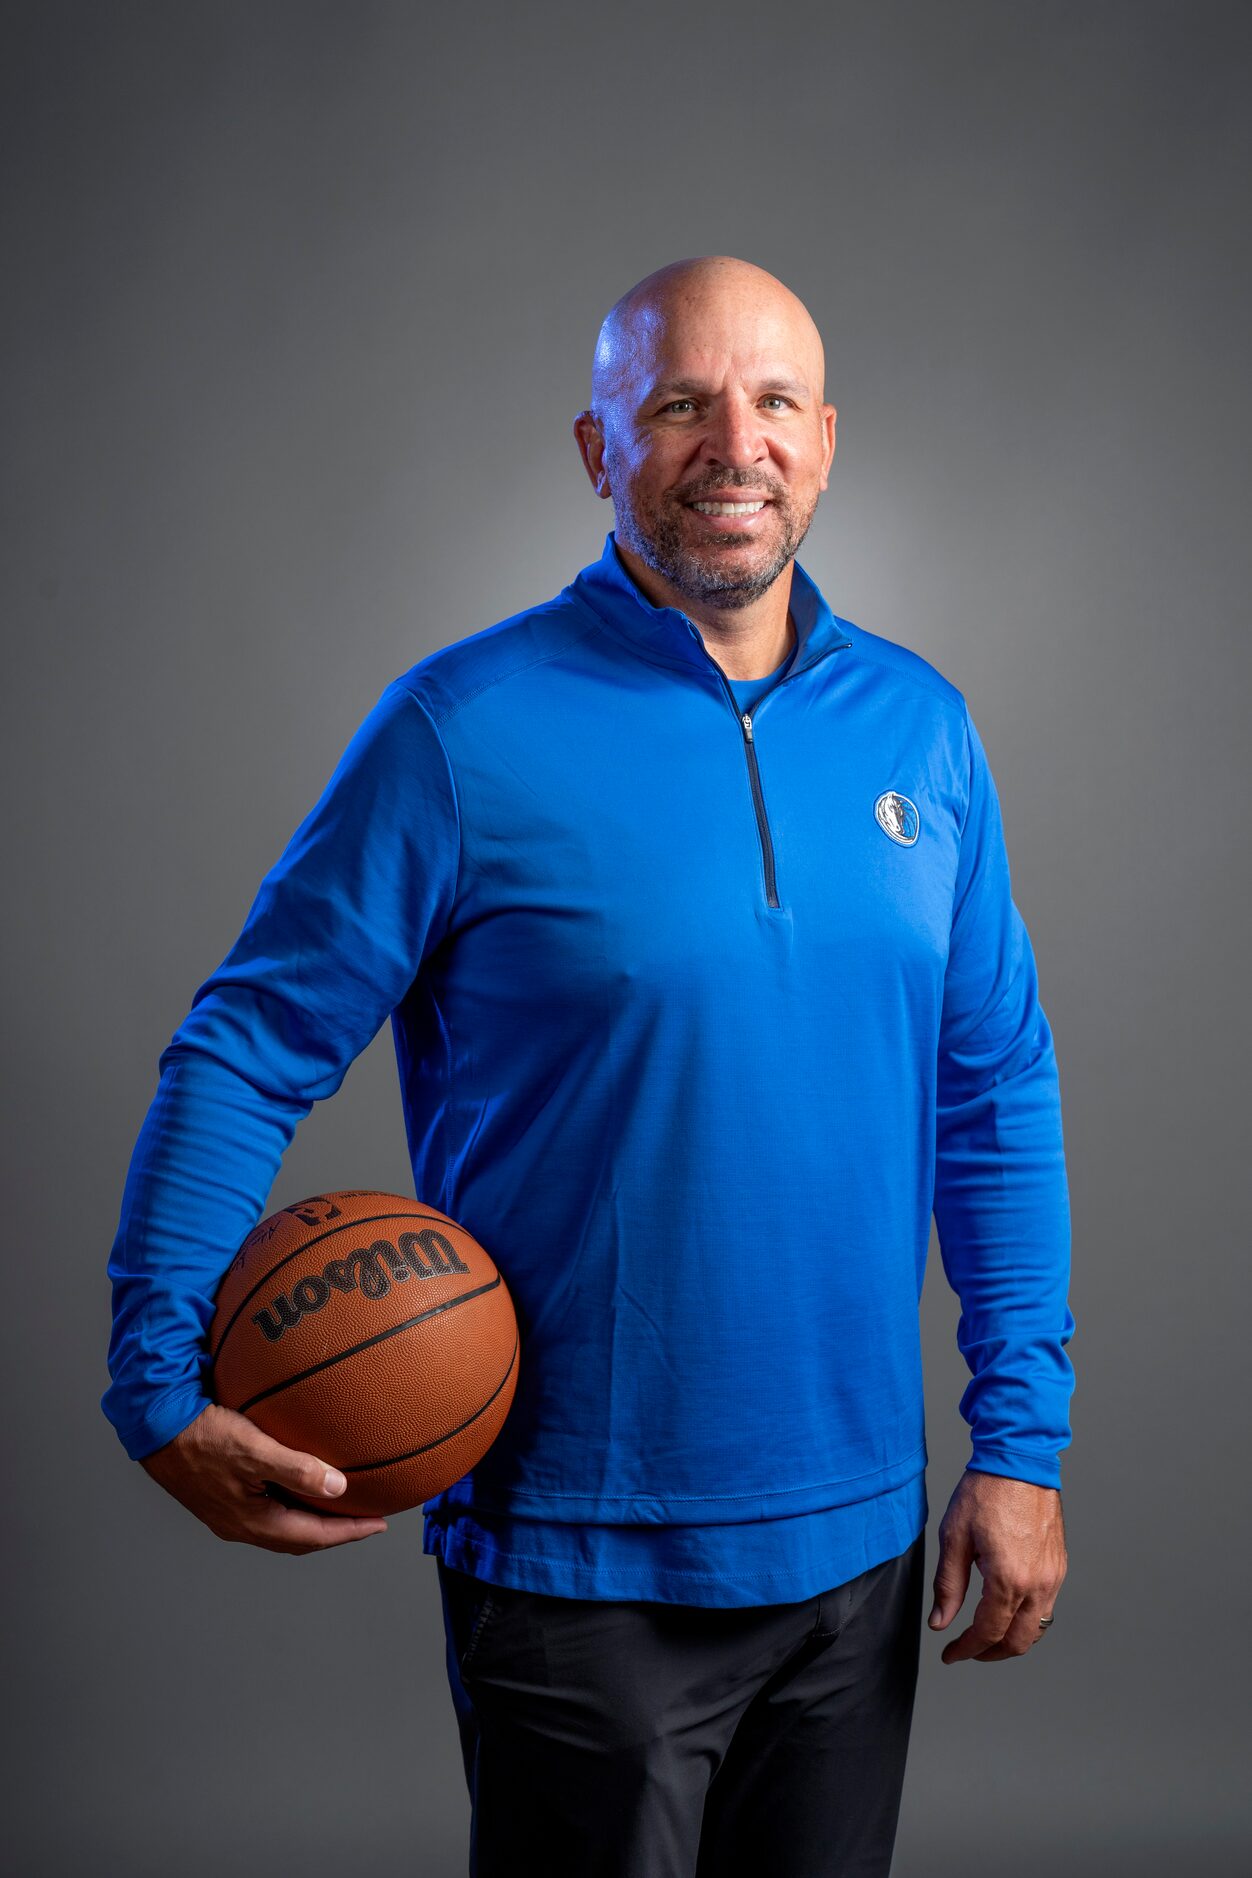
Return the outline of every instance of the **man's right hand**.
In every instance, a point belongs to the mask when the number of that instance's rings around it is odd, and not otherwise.
[[[140,1460],[140,1465],[172,1495],[223,1540],[251,1544],[283,1553],[305,1554],[386,1531],[385,1519],[336,1515],[329,1510],[346,1485],[344,1477],[313,1456],[288,1449],[258,1429],[245,1415],[217,1405],[209,1405],[168,1444]],[[285,1504],[267,1493],[266,1482],[327,1504],[327,1514]]]

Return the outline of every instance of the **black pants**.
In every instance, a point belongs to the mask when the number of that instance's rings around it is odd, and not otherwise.
[[[901,1554],[818,1597],[797,1602],[728,1609],[662,1603],[568,1598],[492,1585],[437,1562],[447,1641],[447,1664],[472,1804],[469,1878],[762,1878],[887,1878],[897,1824],[919,1659],[925,1534]]]

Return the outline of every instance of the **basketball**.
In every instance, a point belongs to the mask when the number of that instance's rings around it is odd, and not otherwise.
[[[320,1511],[367,1516],[404,1511],[450,1486],[483,1456],[501,1429],[514,1398],[519,1366],[519,1331],[510,1292],[488,1252],[456,1221],[414,1199],[381,1192],[344,1190],[319,1195],[269,1214],[248,1236],[220,1284],[210,1336],[207,1388],[218,1404],[241,1412],[278,1442],[339,1468],[349,1481],[344,1495],[316,1503]]]

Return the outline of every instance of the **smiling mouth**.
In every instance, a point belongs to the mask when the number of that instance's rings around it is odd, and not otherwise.
[[[714,501],[693,501],[684,505],[700,513],[711,516],[741,516],[759,513],[767,504],[766,498],[736,502]]]

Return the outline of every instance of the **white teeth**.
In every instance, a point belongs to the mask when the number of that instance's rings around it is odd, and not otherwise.
[[[765,505],[764,500],[754,502],[730,503],[696,502],[690,505],[700,512],[711,515],[739,515],[759,512]]]

